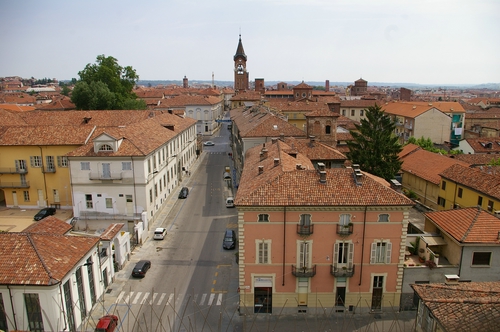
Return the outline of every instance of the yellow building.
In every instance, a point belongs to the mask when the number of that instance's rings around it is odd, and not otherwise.
[[[457,164],[463,165],[465,167],[469,166],[467,163],[424,150],[413,144],[407,144],[399,155],[403,163],[401,167],[402,177],[402,187],[407,190],[411,191],[416,194],[418,200],[424,205],[435,210],[439,209],[438,201],[439,197],[441,177],[439,174],[451,166]]]
[[[10,207],[29,208],[36,208],[52,206],[68,209],[72,207],[71,188],[68,160],[65,154],[82,145],[91,133],[93,127],[89,126],[82,127],[76,126],[58,126],[26,125],[24,126],[11,126],[5,127],[0,137],[0,204]]]
[[[470,168],[457,164],[443,171],[441,175],[440,189],[438,203],[440,210],[446,210],[455,208],[480,206],[483,209],[491,213],[500,210],[500,176],[489,173],[477,168]]]

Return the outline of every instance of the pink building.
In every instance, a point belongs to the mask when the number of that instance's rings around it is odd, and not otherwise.
[[[280,140],[273,140],[273,144],[261,145],[248,150],[235,202],[238,212],[240,312],[290,313],[305,312],[312,308],[332,310],[377,310],[387,306],[399,306],[402,282],[408,216],[413,202],[390,187],[386,181],[355,168],[326,169],[321,162],[316,170],[308,158]]]

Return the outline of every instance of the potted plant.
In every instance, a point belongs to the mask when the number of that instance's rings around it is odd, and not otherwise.
[[[425,250],[422,248],[421,248],[418,250],[419,254],[419,261],[422,263],[426,262],[425,261],[425,255],[424,257]]]

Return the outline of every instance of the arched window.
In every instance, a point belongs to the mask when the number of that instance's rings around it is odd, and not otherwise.
[[[113,151],[113,148],[108,144],[104,144],[99,147],[99,151]]]
[[[325,128],[325,134],[331,134],[331,127],[330,125],[326,125]]]

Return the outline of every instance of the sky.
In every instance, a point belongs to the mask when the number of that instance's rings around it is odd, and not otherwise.
[[[430,84],[475,84],[500,82],[500,0],[149,0],[140,1],[118,0],[0,0],[0,77],[15,76],[67,80],[79,77],[78,72],[102,54],[116,58],[121,66],[133,66],[141,80],[181,80],[185,76],[191,81],[212,79],[212,73],[216,81],[234,81],[234,57],[240,34],[247,58],[247,67],[251,81],[262,77],[265,81],[352,82],[360,78],[373,82]]]

